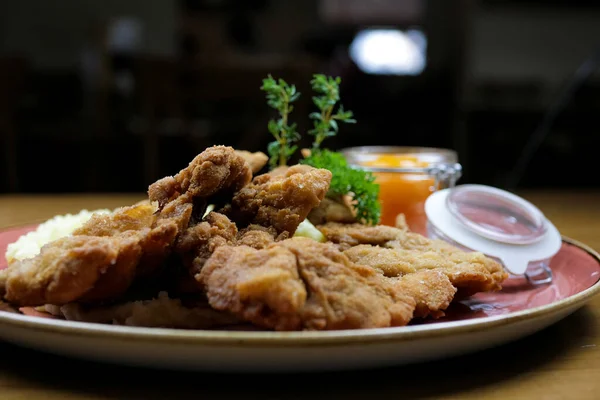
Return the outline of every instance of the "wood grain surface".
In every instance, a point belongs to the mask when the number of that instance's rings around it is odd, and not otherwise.
[[[0,398],[5,400],[20,399],[193,399],[251,399],[305,399],[398,399],[421,398],[448,399],[600,399],[600,297],[596,297],[579,311],[544,331],[514,343],[467,356],[413,366],[366,371],[293,375],[220,375],[208,373],[185,373],[137,369],[68,359],[24,349],[0,342]],[[600,192],[537,192],[520,193],[538,206],[563,234],[600,250]],[[118,195],[0,196],[0,228],[40,221],[57,214],[78,212],[82,208],[93,209],[131,204],[143,198],[144,194]]]

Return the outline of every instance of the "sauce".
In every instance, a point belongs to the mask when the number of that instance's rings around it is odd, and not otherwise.
[[[411,230],[418,233],[426,234],[427,219],[424,208],[424,204],[429,195],[433,192],[434,180],[431,176],[424,174],[397,172],[373,172],[380,187],[380,199],[382,210],[380,223],[385,225],[394,226],[399,213],[404,214],[408,225]],[[419,159],[418,156],[407,154],[381,154],[370,160],[364,160],[360,164],[365,166],[395,168],[425,168],[430,164]]]

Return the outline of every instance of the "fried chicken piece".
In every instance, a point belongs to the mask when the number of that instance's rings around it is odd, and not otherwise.
[[[329,197],[325,197],[321,203],[308,214],[308,219],[314,226],[326,224],[328,222],[335,222],[348,224],[356,222],[356,218],[351,208],[341,199],[333,199]]]
[[[89,307],[76,303],[71,303],[60,307],[47,305],[44,310],[54,315],[61,316],[70,321],[75,321],[99,323],[107,323],[116,325],[186,329],[212,329],[239,324],[240,320],[232,315],[214,310],[206,303],[202,303],[190,305],[184,304],[180,299],[172,298],[165,292],[160,292],[156,298],[145,300],[141,300],[106,306],[99,306]]]
[[[409,322],[416,304],[412,297],[404,294],[374,269],[353,264],[332,244],[316,242],[307,238],[293,238],[275,243],[264,249],[259,250],[244,246],[224,246],[217,249],[196,277],[205,286],[209,302],[213,308],[230,312],[261,327],[279,330],[324,330],[381,327],[405,325]]]
[[[289,238],[289,234],[285,232],[278,234],[273,227],[266,227],[259,225],[252,224],[238,232],[236,241],[236,245],[240,246],[245,245],[257,249],[265,248],[275,242],[287,239]]]
[[[396,240],[404,235],[404,231],[400,229],[383,225],[370,226],[357,223],[345,224],[334,222],[330,222],[323,225],[316,226],[328,240],[339,245],[342,250],[361,244],[383,245],[390,241]]]
[[[143,202],[133,206],[119,208],[110,214],[94,215],[81,227],[73,232],[73,235],[102,236],[113,236],[126,232],[144,232],[143,237],[140,236],[141,253],[135,268],[136,276],[147,276],[153,273],[162,263],[170,252],[176,237],[183,228],[188,224],[192,210],[192,205],[181,201],[177,199],[166,206],[160,213],[156,213],[158,207],[148,202]],[[118,281],[123,278],[115,268],[111,268],[111,273],[104,276],[103,280],[108,280],[106,287],[110,286],[111,277]]]
[[[161,179],[149,186],[148,194],[151,201],[157,201],[161,210],[168,203],[183,195],[187,195],[187,200],[191,201],[197,198],[207,198],[218,194],[226,195],[239,190],[250,182],[252,178],[252,170],[244,158],[235,152],[234,148],[223,146],[214,146],[208,148],[193,159],[188,166],[175,175]]]
[[[188,227],[178,238],[175,247],[175,251],[181,258],[185,266],[188,267],[192,276],[198,273],[202,268],[206,261],[219,246],[235,243],[238,232],[236,225],[226,216],[217,212],[210,212],[203,221],[198,224]]]
[[[240,235],[236,241],[237,245],[242,246],[247,246],[256,249],[262,249],[267,247],[274,243],[275,239],[274,235],[267,231],[259,230],[249,230]]]
[[[155,212],[158,211],[156,207],[150,203],[142,203],[137,205],[126,207],[121,207],[108,214],[93,214],[89,220],[79,228],[73,231],[73,235],[100,236],[112,236],[129,230],[138,231],[147,228],[151,228],[156,220]]]
[[[257,173],[265,166],[268,161],[269,157],[265,154],[261,152],[255,152],[253,153],[248,151],[242,150],[235,150],[236,153],[245,159],[250,166],[253,174]]]
[[[188,294],[202,292],[202,287],[194,278],[215,249],[224,244],[233,245],[243,245],[258,249],[266,248],[280,238],[273,229],[252,225],[238,232],[232,240],[233,234],[214,226],[207,227],[207,221],[202,223],[199,228],[193,227],[188,230],[185,236],[182,236],[178,251],[184,258],[183,265],[179,264],[171,266],[170,280],[174,281],[173,288],[174,292]]]
[[[129,251],[138,252],[135,248],[136,238],[123,239],[111,237],[71,236],[56,240],[42,247],[39,254],[35,257],[14,262],[6,271],[5,299],[12,304],[23,306],[37,306],[49,303],[54,304],[64,304],[76,300],[92,289],[100,277],[104,273],[119,260],[119,255],[123,252],[122,260],[129,259]]]
[[[423,318],[428,317],[439,318],[445,315],[444,310],[447,309],[456,294],[457,290],[452,284],[446,274],[439,270],[419,270],[419,271],[405,275],[397,279],[393,280],[395,289],[412,297],[416,303],[416,307],[414,313],[414,318]]]
[[[452,283],[459,291],[457,296],[464,297],[480,292],[496,291],[501,290],[503,281],[508,278],[508,274],[500,263],[489,257],[479,252],[468,252],[455,247],[441,240],[433,240],[412,232],[408,232],[389,242],[383,246],[391,249],[412,251],[432,265],[437,265],[448,277]]]
[[[97,302],[116,298],[126,292],[134,280],[137,274],[137,268],[140,262],[143,250],[143,243],[150,230],[146,228],[142,231],[127,231],[110,237],[113,241],[118,250],[118,255],[112,264],[105,267],[98,276],[92,287],[76,300],[80,302]],[[50,301],[47,303],[56,304],[63,304],[63,302],[56,302]]]
[[[381,271],[387,277],[397,277],[412,273],[421,268],[425,268],[432,264],[427,264],[427,258],[421,258],[419,253],[384,248],[368,245],[358,245],[348,249],[343,252],[351,261],[357,264],[369,266]]]
[[[241,226],[255,224],[273,228],[280,234],[285,232],[291,236],[295,231],[300,223],[307,217],[308,213],[322,201],[329,188],[332,175],[330,171],[323,169],[316,169],[302,164],[286,168],[285,173],[274,175],[270,173],[257,176],[252,182],[235,193],[230,206],[225,207],[223,212]]]
[[[354,264],[331,243],[320,243],[308,238],[294,238],[280,242],[280,245],[292,251],[296,255],[298,267],[309,294],[302,313],[305,329],[347,329],[368,328],[406,325],[412,317],[415,306],[414,300],[399,290],[372,268]]]
[[[206,261],[218,247],[226,245],[248,246],[257,249],[266,248],[276,241],[288,238],[285,234],[277,235],[273,228],[268,228],[257,225],[251,225],[238,232],[236,225],[224,215],[216,212],[210,212],[204,221],[187,229],[179,238],[177,242],[175,252],[180,256],[187,271],[177,278],[176,287],[178,291],[185,293],[193,293],[201,291],[201,287],[193,277],[200,272]]]
[[[400,229],[387,226],[367,226],[359,224],[347,224],[329,223],[317,227],[329,240],[339,245],[356,262],[378,267],[390,276],[410,272],[411,267],[417,270],[423,268],[442,268],[449,278],[453,285],[459,289],[459,296],[468,296],[478,292],[501,290],[501,283],[509,277],[500,263],[480,253],[463,251],[441,240],[433,240],[419,234]],[[354,250],[350,248],[361,244],[367,244],[384,247],[360,247]]]
[[[451,283],[460,290],[460,296],[468,296],[478,292],[496,291],[501,289],[501,284],[508,276],[500,264],[480,253],[462,251],[451,246],[446,243],[428,239],[414,233],[406,233],[410,236],[405,240],[397,240],[383,244],[387,246],[398,246],[403,243],[406,247],[394,247],[390,248],[366,245],[359,245],[344,251],[350,260],[356,263],[369,266],[378,269],[387,277],[403,276],[421,270],[440,270],[449,278]]]
[[[86,303],[93,303],[113,300],[124,294],[136,279],[150,275],[161,265],[171,251],[180,226],[187,225],[191,212],[191,205],[187,204],[178,205],[174,202],[163,214],[155,214],[156,208],[147,202],[132,206],[120,208],[109,214],[103,215],[95,215],[69,237],[63,238],[45,245],[38,256],[12,264],[5,272],[5,298],[10,302],[20,305],[62,304],[75,301]]]
[[[281,330],[295,330],[303,326],[300,312],[306,300],[307,292],[299,275],[294,254],[282,247],[271,247],[260,251],[247,246],[225,246],[217,249],[196,278],[205,286],[210,305],[217,310],[228,311],[241,318],[263,327]]]
[[[169,203],[164,207],[158,215],[153,227],[144,241],[143,246],[143,252],[138,266],[137,273],[137,278],[145,278],[157,275],[164,266],[164,262],[170,255],[174,247],[177,238],[187,227],[190,221],[193,210],[193,205],[180,197],[176,200]]]

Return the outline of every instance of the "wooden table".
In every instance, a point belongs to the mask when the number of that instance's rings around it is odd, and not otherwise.
[[[585,307],[568,318],[541,332],[518,342],[476,354],[421,365],[370,371],[272,376],[230,375],[152,371],[80,361],[42,354],[0,342],[0,398],[5,400],[16,399],[92,399],[115,398],[123,399],[208,398],[230,399],[249,398],[328,398],[416,398],[518,399],[600,399],[600,297],[596,297]],[[523,194],[536,203],[564,234],[600,250],[600,193],[569,193],[536,192]],[[47,218],[60,213],[130,204],[144,197],[136,194],[108,196],[0,196],[0,227],[26,223]]]

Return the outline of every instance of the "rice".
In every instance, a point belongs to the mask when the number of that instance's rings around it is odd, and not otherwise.
[[[57,239],[71,235],[74,230],[80,227],[84,224],[95,214],[107,214],[112,210],[104,209],[89,211],[85,209],[76,214],[57,215],[41,224],[35,230],[21,236],[14,242],[8,245],[5,255],[8,265],[15,261],[30,258],[39,254],[41,247],[48,243]]]

